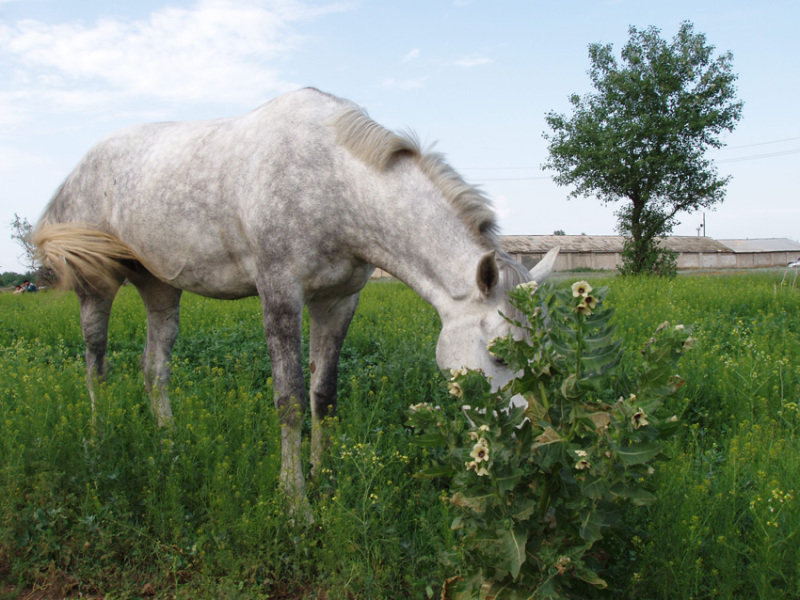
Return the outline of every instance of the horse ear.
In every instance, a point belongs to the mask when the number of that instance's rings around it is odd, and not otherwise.
[[[499,278],[499,274],[497,264],[494,257],[494,252],[489,252],[481,258],[478,266],[477,275],[477,284],[482,293],[487,296],[491,293],[492,289],[497,285]]]
[[[553,247],[529,272],[529,279],[533,281],[540,282],[544,280],[552,271],[559,253],[560,247]]]

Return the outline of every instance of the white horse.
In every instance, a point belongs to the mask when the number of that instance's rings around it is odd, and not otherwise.
[[[458,176],[437,154],[423,153],[414,139],[390,132],[373,121],[354,104],[311,88],[281,96],[242,117],[201,122],[152,124],[117,133],[96,145],[62,184],[44,212],[33,237],[42,258],[79,295],[82,330],[86,345],[87,378],[94,410],[93,378],[103,375],[110,307],[121,283],[127,278],[139,291],[147,312],[147,333],[143,361],[145,387],[160,426],[173,418],[168,398],[169,358],[177,334],[181,290],[224,299],[259,295],[263,309],[263,322],[272,364],[275,401],[282,429],[281,485],[296,500],[305,497],[301,461],[301,421],[307,403],[301,356],[301,319],[304,304],[310,316],[310,398],[312,422],[312,474],[319,464],[324,446],[323,419],[335,411],[338,357],[361,290],[377,265],[406,283],[438,310],[443,326],[435,353],[440,368],[479,367],[501,387],[513,374],[489,355],[486,343],[510,330],[498,310],[510,311],[505,290],[529,279],[542,279],[552,267],[553,253],[530,274],[497,246],[495,217],[485,196]]]

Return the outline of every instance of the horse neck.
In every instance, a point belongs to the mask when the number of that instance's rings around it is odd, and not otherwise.
[[[382,177],[379,186],[371,185],[372,197],[368,214],[371,222],[363,227],[366,242],[363,247],[363,259],[390,273],[408,285],[439,312],[444,318],[458,301],[471,297],[477,290],[476,279],[477,267],[482,256],[490,249],[480,244],[451,204],[431,182],[415,168],[405,165],[403,172],[393,177]],[[381,191],[375,196],[376,189]]]

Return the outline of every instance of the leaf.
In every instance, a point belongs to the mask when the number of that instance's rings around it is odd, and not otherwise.
[[[537,501],[533,498],[520,498],[519,500],[515,501],[512,510],[512,518],[516,521],[523,521],[529,519],[534,512],[537,506]]]
[[[587,348],[594,348],[609,345],[615,342],[614,338],[616,331],[616,325],[609,323],[604,326],[592,332],[591,334],[584,337],[584,343]]]
[[[605,494],[607,486],[607,482],[603,479],[595,479],[595,480],[583,486],[581,490],[584,496],[593,499],[601,499]]]
[[[448,477],[453,475],[453,470],[451,467],[443,465],[433,465],[426,468],[414,475],[415,478],[428,479],[443,477]]]
[[[617,341],[610,347],[601,350],[599,349],[592,352],[588,352],[581,357],[581,364],[587,371],[591,371],[594,376],[602,375],[618,365],[622,357],[621,341]]]
[[[505,494],[514,489],[522,477],[523,473],[521,469],[515,469],[513,474],[502,477],[499,476],[495,477],[495,481],[499,494]]]
[[[587,323],[591,325],[594,328],[598,328],[606,325],[613,316],[616,310],[612,307],[595,312],[587,319]]]
[[[611,487],[611,492],[617,496],[631,500],[634,505],[641,506],[651,505],[657,501],[657,496],[654,494],[638,486],[628,486],[620,482]]]
[[[610,413],[603,411],[598,411],[596,412],[591,412],[588,416],[594,425],[597,431],[600,432],[610,425]]]
[[[600,589],[605,589],[607,586],[607,582],[591,569],[582,564],[577,564],[575,571],[575,576],[579,579],[587,583]]]
[[[646,463],[662,452],[662,445],[655,442],[643,443],[623,448],[617,448],[616,451],[620,459],[624,466],[631,466]]]
[[[423,433],[415,436],[414,441],[415,444],[424,447],[440,447],[443,443],[443,438],[441,434],[435,433]]]
[[[577,385],[577,379],[575,374],[571,374],[563,381],[560,389],[561,393],[564,398],[573,398],[578,396],[579,394],[575,393],[576,383]]]
[[[582,518],[579,534],[583,540],[592,543],[602,539],[602,529],[606,524],[600,514],[596,511],[592,510]]]
[[[469,497],[460,492],[456,492],[450,499],[450,502],[454,505],[460,508],[465,508],[473,511],[477,513],[482,513],[485,509],[487,500],[491,495]]]
[[[506,564],[502,566],[516,579],[525,560],[526,555],[525,548],[527,540],[527,530],[520,528],[514,528],[516,529],[500,530],[500,541],[506,561]]]
[[[562,442],[563,438],[551,427],[546,427],[543,432],[543,433],[536,437],[532,450],[535,450],[540,447],[550,444]]]

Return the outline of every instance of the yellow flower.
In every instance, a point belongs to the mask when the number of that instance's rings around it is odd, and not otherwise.
[[[583,296],[587,296],[593,289],[588,282],[582,280],[577,282],[573,283],[571,287],[573,296],[576,297]]]
[[[452,381],[448,382],[448,391],[453,395],[457,397],[463,397],[463,391],[459,383]]]
[[[461,376],[465,376],[468,374],[468,370],[465,368],[461,368],[459,369],[451,369],[450,371],[452,380],[453,379],[454,379]]]
[[[643,427],[649,424],[649,421],[647,420],[647,416],[643,409],[639,408],[633,415],[632,418],[632,422],[634,429],[639,429],[637,428]]]
[[[474,459],[475,463],[478,463],[489,460],[489,448],[488,443],[485,438],[481,437],[478,440],[469,455]]]
[[[586,316],[592,315],[592,309],[587,305],[585,301],[582,301],[575,309],[576,313]]]
[[[490,474],[486,465],[479,465],[477,461],[472,461],[465,463],[466,470],[474,470],[478,476],[486,476]]]
[[[538,282],[533,280],[517,285],[517,289],[524,290],[528,291],[532,297],[538,289]]]

